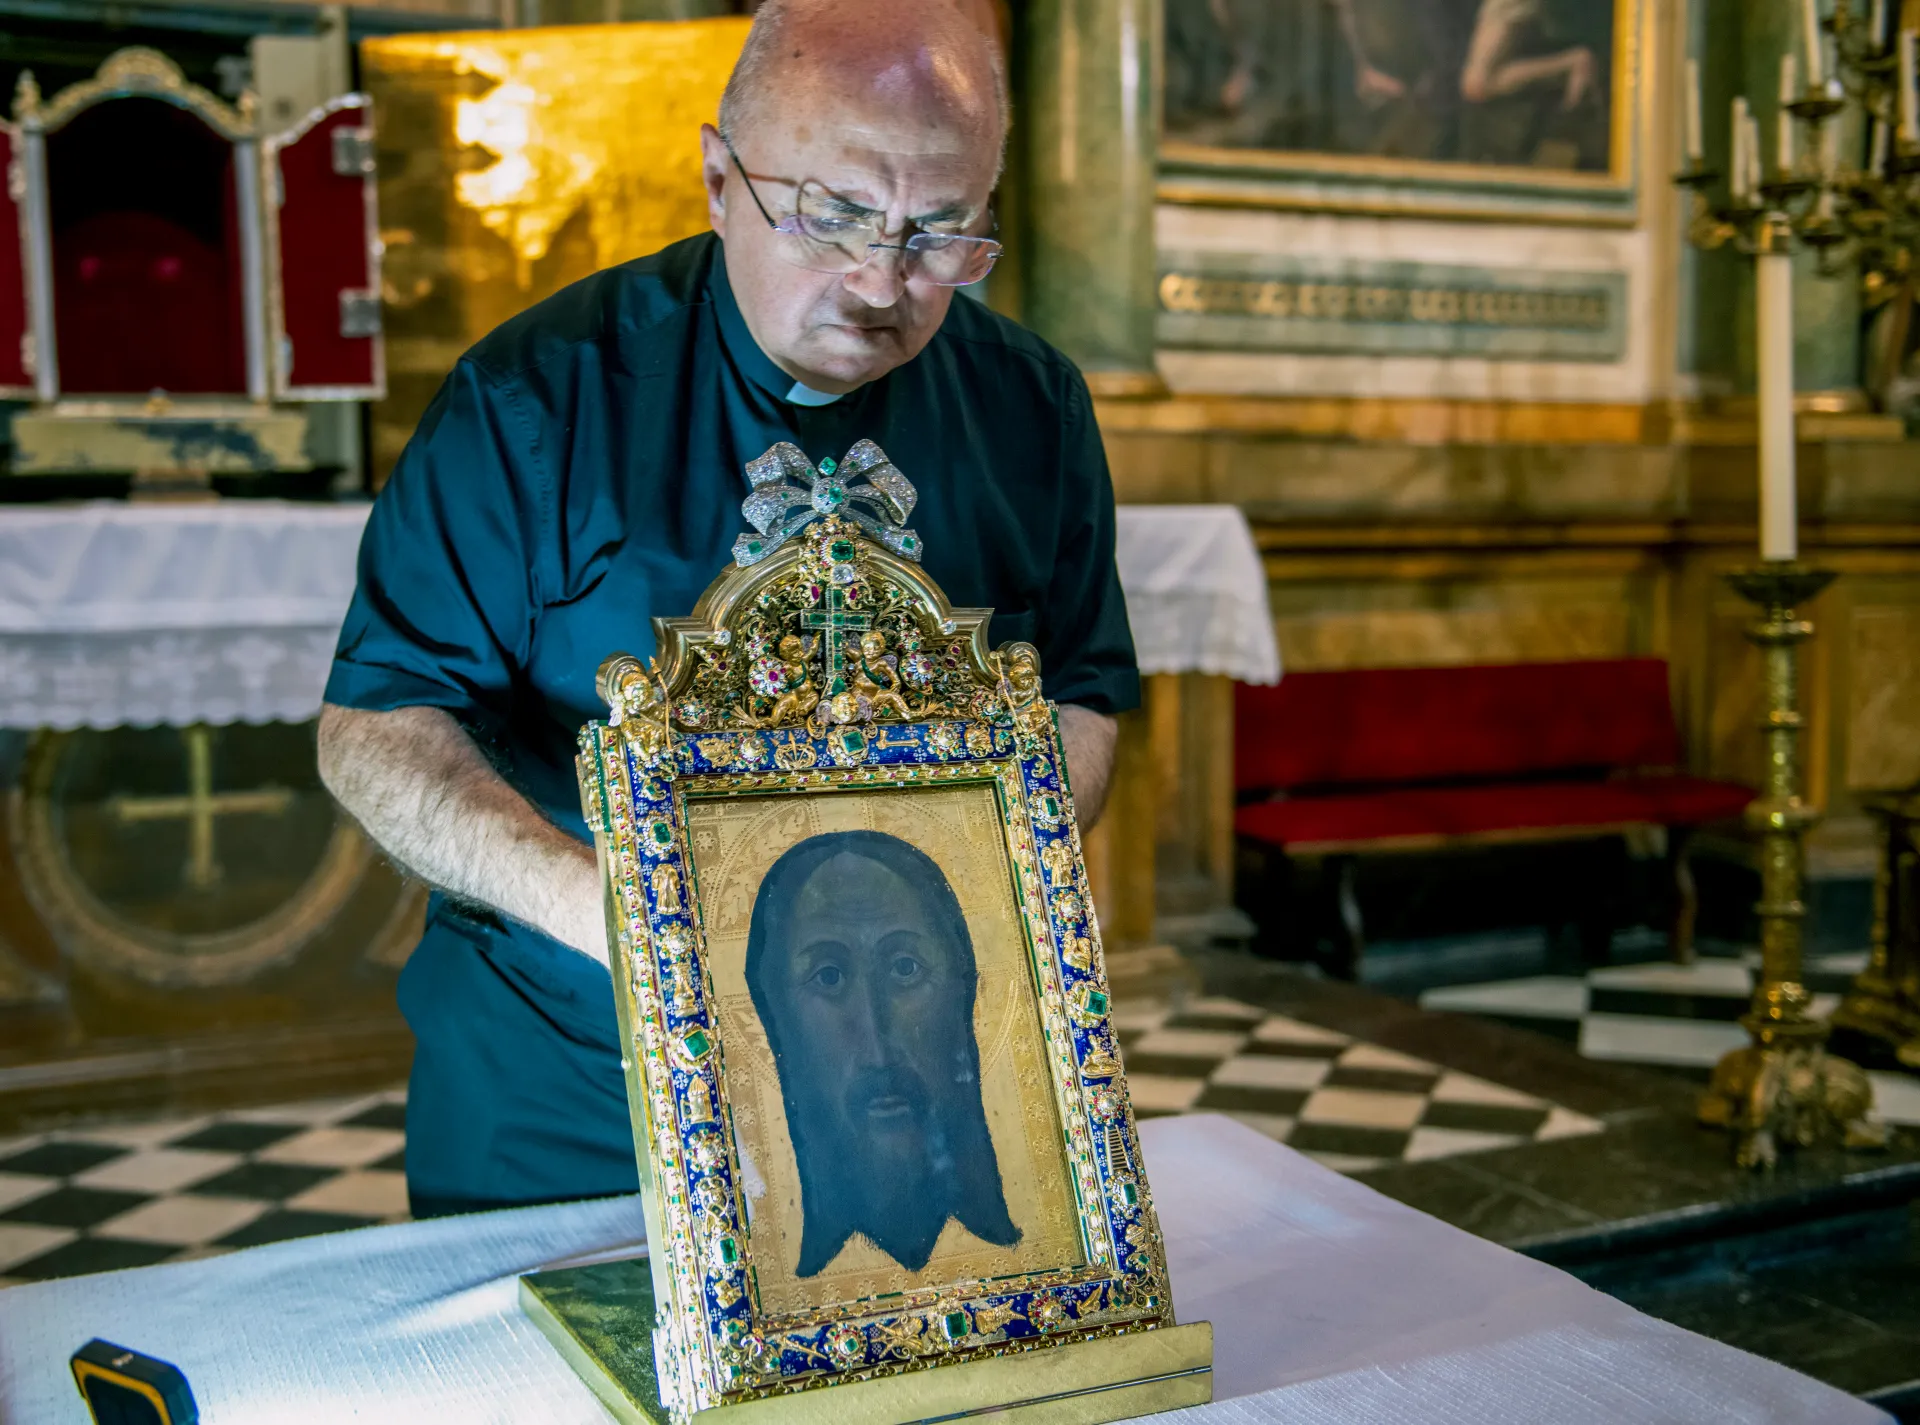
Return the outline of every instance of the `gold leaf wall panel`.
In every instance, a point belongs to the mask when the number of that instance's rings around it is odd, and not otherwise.
[[[706,201],[700,178],[699,124],[711,121],[750,21],[731,18],[401,36],[364,41],[361,49],[363,76],[376,105],[390,397],[373,408],[375,479],[384,479],[435,391],[460,354],[497,325],[573,281],[706,229]]]
[[[1850,658],[1848,787],[1857,790],[1905,788],[1920,783],[1920,607],[1855,606],[1850,623]]]

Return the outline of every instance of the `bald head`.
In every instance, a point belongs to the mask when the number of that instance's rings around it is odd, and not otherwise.
[[[984,0],[764,0],[720,102],[720,131],[738,145],[768,122],[792,125],[847,115],[884,125],[903,123],[948,133],[970,146],[990,146],[997,157],[1004,147],[1009,112],[1003,64]]]

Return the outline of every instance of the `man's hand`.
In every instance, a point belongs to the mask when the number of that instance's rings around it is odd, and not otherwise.
[[[319,770],[326,787],[389,856],[420,878],[461,899],[483,904],[537,929],[606,965],[609,961],[600,878],[593,850],[558,828],[501,778],[450,714],[429,706],[374,712],[324,705],[318,731]]]
[[[1097,821],[1105,805],[1113,767],[1118,725],[1115,719],[1078,705],[1062,704],[1058,707],[1060,729],[1076,810],[1076,819],[1081,832],[1089,831]]]

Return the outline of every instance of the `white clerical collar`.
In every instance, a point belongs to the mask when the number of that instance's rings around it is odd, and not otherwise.
[[[811,388],[796,380],[787,393],[785,399],[792,404],[809,407],[818,407],[831,404],[842,398],[839,394],[825,393]]]

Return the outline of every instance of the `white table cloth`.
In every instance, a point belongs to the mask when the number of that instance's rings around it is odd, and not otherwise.
[[[1248,683],[1270,684],[1279,681],[1281,666],[1270,613],[1264,568],[1244,514],[1232,505],[1122,505],[1117,510],[1116,558],[1142,674],[1195,672],[1223,675]]]
[[[356,553],[369,506],[262,501],[227,501],[168,506],[112,503],[0,509],[0,727],[73,727],[308,720],[317,713],[340,623],[354,587]]]
[[[1156,1119],[1141,1126],[1144,1149],[1167,1240],[1177,1315],[1215,1324],[1215,1403],[1161,1417],[1169,1425],[1524,1425],[1885,1424],[1882,1412],[1795,1372],[1643,1315],[1563,1274],[1398,1204],[1222,1117]],[[268,1246],[206,1260],[0,1290],[0,1419],[11,1425],[79,1425],[86,1417],[65,1365],[72,1350],[95,1335],[175,1362],[193,1382],[205,1425],[443,1421],[603,1425],[603,1410],[516,1306],[517,1274],[565,1260],[627,1253],[643,1232],[636,1198],[376,1228]]]

